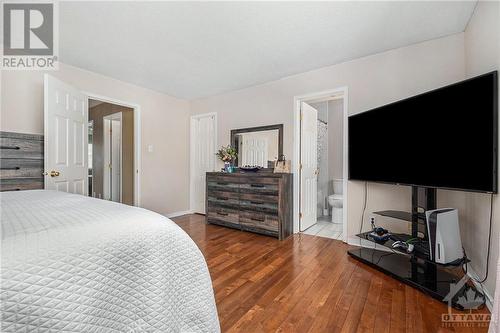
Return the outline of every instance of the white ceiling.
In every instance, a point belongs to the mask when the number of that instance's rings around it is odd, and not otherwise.
[[[444,2],[182,2],[60,2],[60,58],[63,62],[181,98],[194,99],[259,84],[303,72],[391,49],[463,31],[475,7],[475,2]]]

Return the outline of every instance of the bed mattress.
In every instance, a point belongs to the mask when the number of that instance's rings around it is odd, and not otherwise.
[[[192,240],[181,228],[164,216],[139,208],[82,196],[52,191],[38,190],[1,193],[1,332],[220,332],[219,324],[210,276],[203,256]]]

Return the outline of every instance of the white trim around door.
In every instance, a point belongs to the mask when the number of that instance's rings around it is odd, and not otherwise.
[[[343,193],[344,197],[343,210],[343,241],[346,242],[348,235],[348,221],[347,217],[348,205],[348,191],[347,187],[348,181],[348,87],[342,87],[340,88],[302,95],[294,96],[294,136],[293,159],[293,205],[294,209],[293,214],[293,232],[296,233],[300,231],[300,221],[299,217],[300,205],[300,160],[301,142],[300,138],[301,132],[301,122],[300,115],[302,102],[307,102],[339,98],[343,98]]]
[[[208,113],[190,116],[190,211],[197,213],[205,213],[204,209],[199,209],[199,205],[196,201],[198,200],[196,190],[200,177],[197,173],[197,150],[198,140],[197,136],[199,133],[197,124],[199,124],[199,120],[203,118],[211,118],[213,122],[213,127],[212,138],[207,138],[203,141],[207,143],[210,151],[204,152],[209,158],[209,165],[205,169],[205,171],[215,171],[217,162],[216,161],[215,154],[217,147],[217,138],[218,134],[217,127],[217,115],[216,111],[211,113]]]
[[[140,105],[126,101],[123,101],[89,92],[83,92],[87,95],[87,100],[91,99],[122,106],[134,109],[133,110],[134,118],[134,187],[134,206],[140,206],[141,202],[140,194],[141,194],[140,187],[141,189],[141,109]]]

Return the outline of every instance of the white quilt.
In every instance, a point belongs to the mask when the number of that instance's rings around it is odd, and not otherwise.
[[[183,230],[167,218],[147,210],[83,196],[51,191],[32,191],[6,192],[1,193],[1,251],[1,332],[220,332],[219,324],[210,276],[204,258],[195,244]]]

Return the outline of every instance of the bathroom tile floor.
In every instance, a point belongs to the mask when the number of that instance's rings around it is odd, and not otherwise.
[[[331,222],[329,217],[323,218],[319,218],[316,224],[303,231],[304,234],[323,237],[328,238],[334,239],[341,240],[342,238],[343,225]]]

